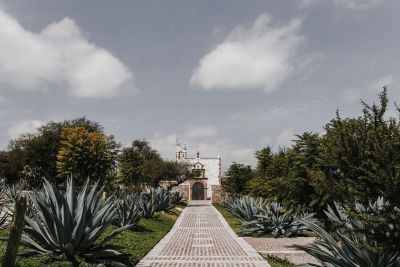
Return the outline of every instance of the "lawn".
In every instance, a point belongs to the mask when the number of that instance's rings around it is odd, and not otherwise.
[[[294,267],[295,265],[285,260],[275,257],[270,256],[266,258],[268,262],[271,266],[272,267]]]
[[[227,210],[222,204],[214,203],[214,207],[221,213],[232,229],[233,229],[236,234],[240,234],[240,228],[241,224],[234,215]],[[269,264],[273,267],[293,267],[294,265],[287,261],[274,257],[268,257],[267,259]]]
[[[222,204],[217,203],[213,203],[214,207],[221,213],[230,226],[236,234],[239,234],[240,232],[240,228],[241,224],[234,215],[227,210]]]
[[[134,267],[142,257],[143,258],[169,231],[175,222],[180,212],[174,209],[174,213],[170,214],[165,213],[163,214],[159,214],[156,218],[146,219],[141,219],[136,229],[132,231],[126,231],[112,240],[111,243],[117,245],[126,247],[120,251],[127,254],[126,262],[124,263]],[[35,256],[25,257],[19,256],[17,259],[17,266],[22,266],[30,267],[48,265],[45,267],[52,267],[73,266],[69,262],[62,258],[57,258],[49,256]],[[6,241],[0,241],[0,262],[2,262],[6,248]],[[83,262],[78,266],[98,266],[95,264],[88,264]],[[0,236],[3,237],[8,235],[8,231],[0,231]],[[24,248],[20,247],[20,252]]]

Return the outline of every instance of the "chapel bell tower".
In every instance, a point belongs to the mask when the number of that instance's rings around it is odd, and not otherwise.
[[[181,142],[177,137],[176,144],[176,161],[178,162],[182,162],[186,160],[187,158],[187,152],[186,145],[181,143]]]

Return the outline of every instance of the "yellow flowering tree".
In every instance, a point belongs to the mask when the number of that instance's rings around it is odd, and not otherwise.
[[[116,160],[119,144],[114,141],[114,137],[111,135],[107,135],[94,131],[90,131],[84,127],[77,127],[73,128],[62,128],[61,147],[59,151],[58,151],[56,164],[58,176],[65,177],[72,174],[77,179],[81,182],[88,178],[104,180],[112,176],[115,172]]]

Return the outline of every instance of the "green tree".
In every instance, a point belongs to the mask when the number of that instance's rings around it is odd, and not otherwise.
[[[114,176],[116,161],[119,145],[114,141],[114,137],[111,135],[107,135],[97,132],[90,132],[86,127],[76,127],[74,128],[64,128],[62,131],[61,147],[58,152],[56,166],[57,166],[58,176],[64,178],[72,174],[81,183],[88,178],[92,178],[104,181]]]
[[[257,161],[256,170],[255,170],[258,177],[263,177],[265,178],[268,174],[269,166],[270,168],[273,157],[273,154],[270,147],[269,146],[267,147],[262,149],[255,152],[255,156]]]
[[[188,177],[188,172],[189,168],[187,164],[164,160],[157,151],[151,147],[150,143],[146,140],[135,140],[130,147],[123,149],[118,161],[118,167],[120,178],[126,185],[131,186],[140,187],[144,185],[149,185],[155,187],[159,185],[160,181],[166,180],[167,181],[175,181],[176,183],[180,183]]]
[[[315,190],[316,181],[314,179],[313,172],[318,169],[319,171],[321,138],[318,133],[306,132],[301,135],[297,135],[292,147],[287,150],[286,154],[288,170],[286,174],[274,178],[269,181],[269,185],[271,188],[270,192],[275,196],[277,200],[284,203],[286,207],[290,208],[296,212],[307,210],[313,212],[317,212],[321,217],[324,216],[323,210],[324,210],[329,199],[325,193],[321,194]]]
[[[118,158],[118,169],[120,180],[126,185],[134,186],[139,187],[144,180],[141,173],[141,169],[143,162],[142,158],[138,150],[133,147],[126,147],[128,148],[123,148],[121,153]]]
[[[247,187],[251,195],[256,196],[260,196],[264,198],[268,199],[272,201],[276,201],[279,197],[275,192],[280,189],[274,185],[275,181],[285,177],[287,177],[289,167],[288,164],[287,150],[281,149],[276,153],[272,153],[270,149],[263,149],[255,153],[257,160],[256,171],[254,175],[254,178],[248,181]]]
[[[337,111],[337,117],[325,126],[326,133],[322,139],[321,150],[322,163],[317,174],[319,182],[315,185],[319,191],[334,192],[334,199],[350,208],[353,215],[364,221],[378,221],[380,224],[369,224],[372,228],[368,233],[373,233],[371,239],[384,246],[388,249],[393,246],[400,250],[400,213],[398,209],[400,202],[399,194],[400,190],[400,124],[398,119],[385,116],[388,106],[387,91],[385,87],[380,95],[378,104],[369,105],[363,102],[363,115],[359,117],[342,119]],[[354,201],[361,202],[365,207],[374,202],[379,196],[383,196],[390,204],[377,216],[371,217],[367,215],[358,213],[354,206]]]
[[[63,128],[84,127],[92,132],[98,132],[102,133],[103,129],[99,124],[83,117],[77,119],[58,122],[51,121],[40,127],[35,133],[23,134],[15,139],[11,140],[6,150],[0,152],[0,178],[5,178],[9,184],[21,179],[25,179],[31,187],[41,186],[43,177],[55,183],[59,182],[56,178],[57,174],[56,161],[57,154],[61,146],[61,133]]]
[[[253,171],[251,168],[251,166],[238,163],[234,162],[230,166],[226,172],[225,175],[226,178],[222,181],[222,186],[225,192],[232,194],[246,194],[248,193],[247,186],[248,181],[252,180],[253,175]]]

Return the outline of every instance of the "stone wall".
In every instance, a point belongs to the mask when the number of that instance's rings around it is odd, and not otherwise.
[[[215,203],[222,203],[224,200],[224,195],[222,190],[222,186],[220,185],[212,185],[212,202]]]
[[[188,184],[181,184],[177,186],[172,187],[171,191],[174,192],[178,192],[182,195],[184,200],[189,201],[191,200],[190,191],[190,187],[192,187],[194,182],[199,182],[199,181],[203,182],[205,191],[205,197],[207,194],[207,190],[211,190],[212,194],[212,202],[218,203],[222,203],[224,201],[225,195],[223,192],[222,187],[221,185],[211,185],[211,188],[209,188],[210,186],[209,184],[207,189],[207,183],[205,179],[203,180],[197,179],[199,180],[193,181],[192,181]]]

